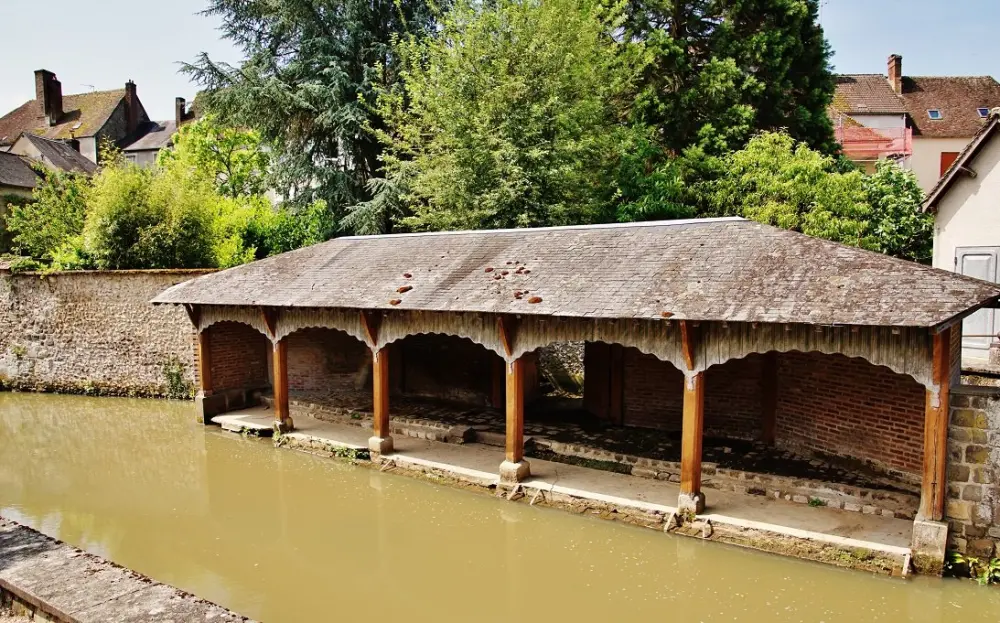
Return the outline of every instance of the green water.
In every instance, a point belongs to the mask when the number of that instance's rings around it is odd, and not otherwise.
[[[956,580],[898,580],[763,554],[496,499],[273,447],[269,441],[246,439],[195,422],[191,403],[0,393],[0,514],[261,621],[321,621],[360,617],[412,622],[656,621],[705,622],[834,622],[905,621],[946,623],[1000,620],[1000,591]]]

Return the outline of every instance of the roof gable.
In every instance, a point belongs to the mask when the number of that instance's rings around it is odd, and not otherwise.
[[[972,163],[985,146],[996,137],[1000,128],[1000,109],[993,109],[988,120],[966,146],[928,194],[922,205],[922,211],[935,211],[938,204],[965,171],[969,169]]]
[[[19,142],[24,141],[31,144],[39,153],[43,159],[47,161],[48,165],[59,170],[89,174],[96,170],[97,165],[81,154],[70,145],[64,142],[44,138],[28,133],[23,133],[11,148],[11,152],[26,155],[23,150],[19,148]]]
[[[24,157],[6,152],[0,152],[0,186],[8,186],[26,189],[34,188],[38,180],[38,175]]]
[[[671,318],[712,321],[890,326],[935,326],[1000,296],[1000,286],[746,220],[729,218],[613,225],[340,238],[185,282],[165,291],[153,302],[218,305],[480,312],[602,318]]]

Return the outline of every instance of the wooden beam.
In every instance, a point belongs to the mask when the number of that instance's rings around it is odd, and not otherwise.
[[[279,311],[273,308],[262,308],[260,310],[265,326],[271,339],[275,338],[277,334],[277,323]]]
[[[681,320],[680,323],[682,346],[683,354],[688,371],[694,370],[695,364],[695,357],[694,352],[696,336],[695,335],[696,328],[690,325],[688,321]]]
[[[373,357],[373,411],[374,415],[373,428],[373,436],[383,439],[390,436],[389,421],[389,365],[390,361],[389,350],[387,347],[374,352]]]
[[[506,462],[517,463],[523,459],[524,397],[524,361],[522,357],[512,362],[508,362],[506,366],[506,441],[505,448]]]
[[[683,409],[681,461],[681,494],[696,495],[700,493],[701,483],[701,473],[704,414],[704,371],[685,378]]]
[[[777,391],[777,354],[773,352],[764,353],[761,371],[761,441],[770,446],[774,446],[776,439]]]
[[[200,306],[189,304],[184,304],[183,307],[190,321],[196,330],[199,329],[201,310]]]
[[[197,335],[197,358],[199,385],[199,389],[204,397],[212,394],[211,363],[211,358],[210,335],[207,331],[200,331]]]
[[[497,318],[497,327],[500,341],[507,356],[507,357],[511,357],[513,352],[513,325],[510,319],[501,316]]]
[[[376,312],[366,311],[360,311],[360,319],[363,330],[371,348],[376,348],[378,343],[378,333],[381,321],[381,315],[377,315]]]
[[[289,404],[287,358],[287,339],[281,339],[273,345],[273,384],[275,419],[282,430],[287,432],[291,427],[291,419],[289,415]]]
[[[935,521],[943,520],[946,494],[946,473],[951,371],[951,344],[952,330],[934,334],[932,340],[932,386],[926,389],[924,440],[924,459],[923,463],[921,495],[918,518]]]

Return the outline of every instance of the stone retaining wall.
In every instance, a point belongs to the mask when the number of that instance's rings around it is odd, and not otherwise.
[[[166,366],[175,368],[179,382],[191,384],[194,379],[194,331],[183,309],[173,306],[154,306],[148,301],[170,286],[202,274],[207,271],[166,270],[162,271],[94,271],[45,274],[0,272],[0,387],[41,391],[54,391],[120,395],[164,395],[168,389]]]
[[[1000,416],[1000,388],[964,386],[952,388],[948,454],[948,484],[946,516],[950,526],[949,546],[970,555],[988,559],[996,555],[1000,538]]]

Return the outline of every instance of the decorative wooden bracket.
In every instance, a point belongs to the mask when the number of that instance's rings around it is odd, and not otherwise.
[[[382,316],[370,311],[360,311],[360,319],[361,325],[369,344],[373,349],[378,345],[378,334]]]
[[[693,371],[695,367],[695,360],[694,351],[697,338],[697,328],[688,321],[682,320],[680,322],[682,349],[686,365],[689,371]]]
[[[188,316],[190,321],[196,330],[198,330],[200,322],[201,308],[198,306],[190,304],[184,304],[183,306]]]
[[[513,320],[503,316],[497,317],[497,327],[500,341],[508,358],[512,356],[513,350],[514,328]]]
[[[277,336],[277,323],[279,312],[277,309],[271,308],[261,308],[261,312],[264,323],[270,337],[273,339]]]

